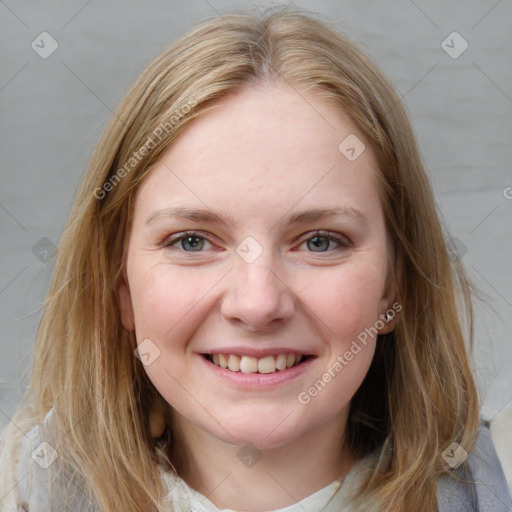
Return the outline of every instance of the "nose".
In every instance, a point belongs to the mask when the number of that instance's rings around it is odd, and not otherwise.
[[[274,263],[272,256],[264,256],[265,252],[254,262],[248,263],[239,257],[235,263],[235,267],[229,275],[228,291],[222,300],[221,312],[224,317],[230,321],[242,324],[251,331],[264,331],[284,323],[294,315],[296,301],[294,294],[287,284],[280,265]]]

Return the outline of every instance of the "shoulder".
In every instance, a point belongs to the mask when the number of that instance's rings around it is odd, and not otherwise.
[[[38,427],[33,427],[26,433],[13,424],[8,424],[1,430],[1,467],[2,481],[0,487],[2,494],[0,501],[2,509],[10,511],[27,510],[27,500],[30,490],[33,498],[43,503],[40,499],[40,489],[45,488],[39,485],[39,475],[35,475],[31,467],[31,457],[36,447],[41,441]],[[43,508],[42,512],[47,509]]]
[[[508,512],[512,511],[511,494],[500,458],[496,451],[489,423],[481,420],[476,444],[472,452],[468,455],[460,446],[449,447],[450,451],[447,457],[455,457],[454,469],[450,475],[444,474],[438,480],[438,492],[439,512],[453,512],[461,510],[468,511],[478,510],[484,512]],[[510,435],[508,443],[510,444]]]
[[[499,413],[494,419],[490,421],[490,429],[491,437],[501,464],[511,495],[512,497],[512,408]]]
[[[46,417],[43,425],[35,425],[22,439],[12,473],[15,480],[15,492],[11,498],[9,511],[44,512],[64,511],[89,512],[100,512],[87,498],[77,482],[66,474],[64,460],[54,447],[51,439],[45,434],[51,423],[52,411],[50,411]]]

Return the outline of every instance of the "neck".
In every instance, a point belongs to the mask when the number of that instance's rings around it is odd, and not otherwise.
[[[187,448],[171,454],[171,458],[180,476],[188,485],[208,498],[217,508],[253,512],[283,508],[296,503],[336,480],[342,480],[356,461],[346,446],[344,432],[346,415],[341,418],[336,418],[315,431],[276,447],[260,449],[248,444],[243,446],[230,444],[216,438],[207,432],[189,423],[182,417],[174,417],[173,430],[177,439],[176,445]]]

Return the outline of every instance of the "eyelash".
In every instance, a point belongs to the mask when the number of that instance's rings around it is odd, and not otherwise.
[[[346,237],[340,236],[324,230],[316,230],[311,233],[311,235],[300,240],[300,245],[316,237],[326,238],[339,244],[341,246],[332,250],[322,251],[310,251],[308,252],[321,254],[326,253],[331,253],[340,249],[346,249],[352,246],[352,244]],[[173,245],[182,240],[191,237],[205,240],[212,243],[208,238],[195,231],[188,231],[180,233],[169,236],[162,241],[161,247],[165,249],[177,249],[171,247]],[[194,254],[203,252],[205,251],[187,251],[179,249],[181,252]]]

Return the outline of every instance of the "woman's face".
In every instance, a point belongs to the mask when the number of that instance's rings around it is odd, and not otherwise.
[[[216,109],[193,121],[167,151],[137,191],[127,262],[127,285],[120,288],[124,327],[136,331],[138,354],[151,381],[172,408],[181,424],[190,424],[232,444],[249,442],[260,448],[271,448],[316,432],[329,423],[344,427],[350,400],[365,377],[374,353],[377,332],[391,331],[393,322],[383,323],[383,314],[392,307],[393,298],[386,287],[388,262],[386,230],[375,175],[377,166],[370,149],[361,145],[362,137],[348,118],[311,91],[299,93],[283,83],[267,87],[251,86],[221,101]]]

